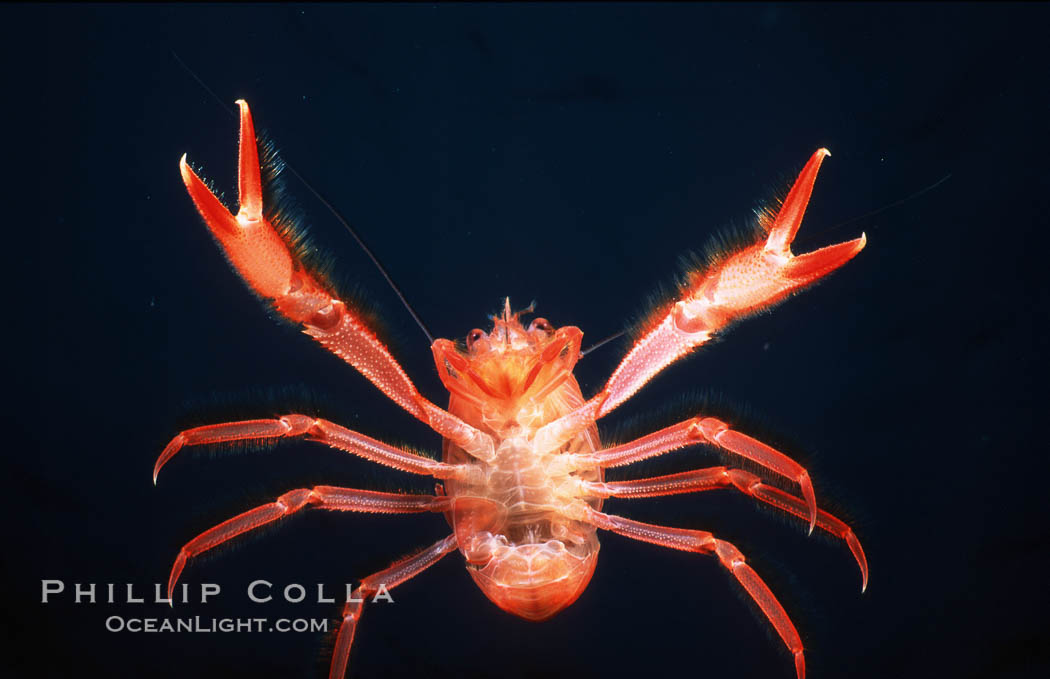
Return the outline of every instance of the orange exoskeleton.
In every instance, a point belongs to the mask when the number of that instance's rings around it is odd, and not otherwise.
[[[838,268],[864,249],[865,236],[798,256],[790,251],[826,150],[820,149],[811,156],[774,218],[764,221],[758,242],[726,254],[688,276],[676,301],[658,309],[603,388],[586,399],[572,373],[581,352],[582,331],[574,327],[555,328],[539,317],[524,325],[507,300],[490,333],[475,329],[467,335],[465,352],[448,340],[434,340],[432,349],[439,376],[451,395],[447,409],[426,400],[354,306],[336,296],[323,278],[303,264],[287,236],[264,212],[259,150],[248,105],[240,100],[239,211],[232,215],[182,158],[180,170],[189,194],[232,266],[256,294],[271,302],[276,311],[358,370],[392,400],[443,437],[443,460],[439,461],[386,444],[323,419],[300,414],[203,426],[181,432],[168,444],[155,464],[154,476],[183,446],[296,437],[317,441],[386,466],[441,480],[435,495],[412,495],[323,486],[293,490],[202,533],[181,548],[168,581],[169,596],[188,559],[242,534],[308,507],[345,511],[383,513],[442,512],[453,532],[428,548],[362,580],[343,609],[329,676],[343,677],[365,595],[401,584],[457,548],[466,559],[469,573],[488,598],[504,610],[530,620],[546,620],[574,602],[592,578],[599,548],[598,528],[666,547],[716,556],[754,600],[793,656],[799,679],[805,674],[803,647],[795,627],[772,592],[733,545],[705,531],[646,524],[602,511],[602,499],[647,497],[733,488],[801,519],[845,541],[861,569],[863,589],[869,575],[862,547],[850,527],[818,506],[807,470],[779,451],[703,413],[639,439],[612,447],[602,447],[595,423],[634,394],[664,368],[701,345],[734,320],[768,307]],[[786,492],[748,471],[721,466],[638,480],[605,482],[603,470],[704,443],[798,486],[799,496]]]

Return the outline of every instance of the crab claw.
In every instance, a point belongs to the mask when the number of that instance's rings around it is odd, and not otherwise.
[[[768,255],[784,257],[788,260],[783,266],[783,276],[791,281],[792,289],[806,285],[840,267],[862,250],[866,243],[866,235],[862,233],[859,238],[827,247],[799,256],[791,255],[790,246],[797,233],[809,202],[818,172],[824,158],[832,154],[825,148],[820,148],[812,155],[787,196],[775,220],[763,250]]]
[[[813,154],[792,187],[771,226],[765,240],[731,254],[705,271],[691,273],[691,283],[681,301],[674,306],[672,313],[673,326],[679,335],[676,341],[689,347],[699,344],[734,320],[767,308],[840,267],[860,252],[866,244],[866,236],[797,256],[789,248],[800,227],[822,160],[831,154],[823,147]],[[815,497],[807,474],[802,469],[797,476],[808,507],[810,534],[816,525],[817,513]]]
[[[257,143],[250,111],[246,102],[239,100],[240,114],[240,131],[238,184],[240,206],[236,215],[232,214],[212,192],[188,164],[186,154],[179,160],[180,173],[191,198],[215,239],[220,243],[229,261],[255,292],[264,298],[279,300],[285,297],[292,287],[295,263],[287,245],[278,232],[264,217],[261,176]],[[320,300],[314,303],[321,306]]]
[[[678,315],[678,327],[685,332],[717,329],[736,318],[756,312],[770,306],[837,269],[859,253],[866,246],[866,236],[797,256],[791,252],[790,246],[800,227],[821,163],[830,153],[825,149],[819,149],[812,155],[790,191],[770,228],[767,239],[730,255],[718,265],[703,273],[696,273]]]

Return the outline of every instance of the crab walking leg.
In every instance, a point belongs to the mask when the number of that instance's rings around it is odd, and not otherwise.
[[[489,461],[495,454],[491,438],[423,398],[403,369],[356,311],[332,295],[321,281],[298,261],[281,235],[264,215],[258,147],[248,104],[240,100],[239,183],[240,210],[233,216],[189,166],[185,154],[180,161],[181,175],[192,200],[231,264],[255,293],[271,301],[276,311],[289,320],[302,324],[304,332],[353,366],[390,398],[444,437],[452,440],[468,452]]]
[[[153,477],[154,485],[162,467],[184,447],[241,441],[257,441],[286,438],[304,437],[359,456],[374,462],[406,472],[442,478],[460,478],[475,468],[469,465],[451,465],[394,447],[326,420],[299,414],[288,414],[275,419],[260,419],[207,425],[186,430],[178,434],[168,443],[155,463]]]
[[[816,525],[817,509],[815,494],[808,472],[799,464],[781,452],[751,437],[733,430],[725,422],[711,417],[698,416],[627,443],[600,451],[577,461],[582,464],[593,465],[604,468],[622,466],[695,444],[709,444],[746,459],[798,483],[808,508],[809,529],[811,534]]]
[[[744,557],[735,546],[730,543],[716,538],[709,532],[648,524],[600,512],[584,505],[587,521],[601,529],[608,530],[638,540],[683,551],[716,555],[723,566],[731,573],[757,604],[794,657],[798,679],[805,679],[805,667],[802,643],[795,627],[779,602],[763,581],[745,561]]]
[[[283,494],[273,502],[257,507],[232,518],[204,532],[184,545],[177,556],[169,577],[167,593],[169,601],[175,585],[188,559],[211,549],[243,533],[253,530],[311,506],[323,509],[355,512],[396,514],[446,511],[449,503],[445,497],[378,492],[330,486],[317,486],[313,488],[296,489]]]
[[[728,488],[734,488],[760,501],[778,508],[797,517],[808,519],[809,511],[805,502],[801,499],[772,486],[763,483],[759,477],[746,471],[719,466],[656,477],[628,481],[606,482],[581,482],[586,491],[595,497],[640,498],[655,497]],[[868,566],[862,546],[852,529],[845,523],[826,511],[818,509],[816,525],[823,530],[845,541],[860,568],[862,577],[862,592],[866,590],[868,579]]]
[[[859,253],[866,243],[866,236],[797,256],[791,252],[790,246],[799,228],[823,159],[830,154],[826,149],[819,149],[812,155],[790,191],[764,240],[726,256],[706,270],[691,272],[679,298],[636,342],[599,393],[579,409],[547,425],[536,435],[546,449],[553,450],[624,402],[663,369],[707,341],[733,321],[765,309],[837,269]]]
[[[342,620],[337,635],[329,672],[329,679],[343,679],[347,668],[347,663],[357,624],[360,619],[366,597],[377,593],[382,588],[388,590],[414,577],[434,564],[457,547],[457,537],[453,534],[418,553],[402,560],[385,569],[365,578],[355,590],[343,609]]]

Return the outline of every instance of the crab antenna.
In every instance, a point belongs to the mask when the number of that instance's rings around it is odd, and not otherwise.
[[[390,286],[426,337],[430,345],[434,344],[435,339],[412,306],[376,256],[338,210],[333,206],[305,179],[289,163],[285,162],[285,167],[302,182],[305,187],[322,203],[345,228],[369,258]]]
[[[923,195],[935,189],[953,176],[949,173],[937,181],[905,197],[894,201],[856,217],[838,223],[821,231],[806,236],[795,241],[796,245],[810,242],[840,228],[877,215]],[[874,230],[879,225],[875,225],[870,230]]]
[[[284,167],[290,172],[331,212],[338,222],[342,224],[382,275],[427,338],[429,344],[433,344],[435,340],[433,336],[379,260],[341,213],[288,162],[284,161]],[[237,117],[237,113],[223,102],[209,86],[172,50],[172,55],[194,80],[232,116]]]
[[[624,329],[601,340],[584,350],[580,352],[580,358],[584,356],[606,344],[617,339],[627,333]]]

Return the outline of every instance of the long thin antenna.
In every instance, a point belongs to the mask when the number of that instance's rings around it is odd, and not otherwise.
[[[302,182],[305,187],[321,202],[346,229],[373,263],[392,289],[425,335],[429,344],[433,344],[435,339],[426,326],[387,271],[376,256],[337,209],[289,164],[285,161],[285,167]]]
[[[903,198],[897,200],[861,215],[839,223],[816,233],[810,234],[798,239],[796,243],[801,244],[805,243],[818,236],[822,236],[832,231],[884,212],[911,200],[919,197],[933,190],[950,179],[953,173],[949,173],[937,181]]]
[[[580,352],[580,357],[585,356],[596,349],[626,334],[626,331],[622,330],[601,340],[584,350]]]
[[[848,225],[890,209],[922,195],[936,188],[951,178],[953,174],[949,173],[936,182],[910,195],[854,218],[840,223],[830,228],[839,228],[843,226]]]
[[[333,215],[336,219],[349,233],[382,275],[427,338],[429,344],[433,344],[435,339],[392,278],[376,256],[342,214],[288,162],[284,161],[284,167],[298,179]],[[236,117],[236,112],[222,101],[210,87],[172,50],[172,56],[193,79],[223,108],[232,116]]]

